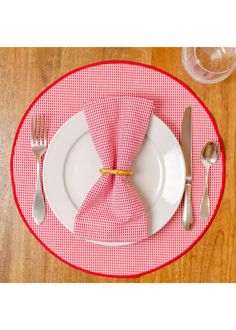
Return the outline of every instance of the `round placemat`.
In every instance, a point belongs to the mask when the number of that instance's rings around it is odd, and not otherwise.
[[[193,247],[206,231],[212,222],[219,207],[223,193],[225,177],[225,159],[222,141],[214,121],[207,108],[192,90],[179,80],[167,73],[154,67],[138,63],[126,61],[108,61],[88,65],[69,72],[46,88],[33,102],[26,111],[17,130],[13,144],[11,159],[11,175],[13,191],[16,204],[23,220],[31,232],[46,249],[59,259],[73,267],[98,275],[117,277],[133,277],[142,275],[158,269],[177,259]],[[182,224],[182,203],[169,223],[160,231],[148,239],[138,243],[126,246],[104,246],[76,239],[73,234],[59,222],[47,204],[46,205],[47,211],[45,221],[37,227],[32,217],[32,207],[35,189],[36,171],[36,160],[30,146],[31,130],[31,119],[33,114],[40,113],[46,114],[48,125],[48,138],[49,142],[60,126],[80,110],[83,104],[99,97],[118,96],[116,95],[141,97],[153,100],[155,107],[155,114],[168,125],[179,140],[184,108],[192,106],[193,147],[192,154],[192,197],[194,224],[191,231],[185,231]],[[211,169],[209,183],[209,191],[211,207],[211,213],[208,222],[201,222],[199,212],[204,184],[205,170],[200,161],[200,153],[203,146],[209,139],[219,142],[220,156],[217,162]]]

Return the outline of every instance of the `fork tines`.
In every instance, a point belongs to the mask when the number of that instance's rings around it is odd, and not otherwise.
[[[32,116],[31,128],[32,140],[33,143],[44,144],[46,144],[47,136],[46,123],[46,119],[44,114],[37,114]]]

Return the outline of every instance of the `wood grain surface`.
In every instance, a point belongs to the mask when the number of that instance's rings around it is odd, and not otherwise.
[[[0,48],[0,196],[0,282],[145,282],[236,282],[236,167],[235,153],[236,143],[236,73],[225,81],[215,85],[204,85],[196,82],[187,75],[182,66],[180,48]],[[152,65],[163,69],[179,78],[192,88],[208,107],[216,121],[225,146],[227,169],[227,176],[224,196],[218,214],[209,230],[190,252],[171,264],[160,270],[136,279],[113,279],[91,275],[74,269],[59,261],[42,247],[29,232],[21,219],[14,202],[11,187],[9,165],[12,144],[15,132],[22,116],[31,102],[43,89],[60,76],[77,67],[94,62],[112,59],[133,60]]]

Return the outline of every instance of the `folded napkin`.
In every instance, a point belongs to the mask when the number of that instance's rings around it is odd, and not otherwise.
[[[136,242],[148,237],[148,215],[137,193],[132,185],[129,176],[103,173],[87,195],[75,218],[74,234],[80,239],[93,240],[107,242]],[[141,147],[143,141],[147,130],[154,106],[152,101],[140,98],[132,97],[110,97],[96,100],[86,104],[83,108],[87,121],[90,133],[96,149],[102,163],[102,167],[106,169],[115,169],[124,170],[124,174],[131,170],[132,161]]]

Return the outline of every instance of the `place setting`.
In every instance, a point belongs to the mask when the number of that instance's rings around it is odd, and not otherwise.
[[[13,144],[11,159],[11,175],[14,198],[22,219],[35,238],[53,255],[70,266],[89,273],[112,277],[134,277],[146,274],[166,266],[186,253],[197,243],[207,230],[215,217],[223,194],[225,178],[225,159],[222,141],[215,122],[208,109],[194,92],[180,80],[161,69],[141,63],[119,60],[99,62],[78,68],[62,76],[45,89],[33,102],[26,111],[18,127]],[[185,56],[188,50],[182,49]]]

